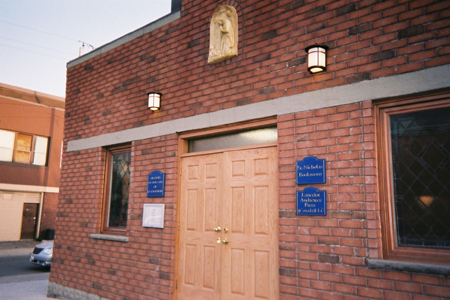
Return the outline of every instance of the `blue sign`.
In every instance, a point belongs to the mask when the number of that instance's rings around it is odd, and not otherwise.
[[[312,187],[308,187],[301,191],[297,191],[297,215],[305,215],[322,216],[326,216],[327,214],[326,195],[326,191],[320,191],[316,188]]]
[[[318,183],[321,184],[326,183],[326,159],[318,159],[312,156],[308,156],[310,157],[306,157],[301,161],[297,161],[296,166],[296,176],[297,184],[314,184]]]
[[[149,174],[148,176],[147,193],[147,197],[164,197],[165,183],[165,174],[160,171],[156,170]]]

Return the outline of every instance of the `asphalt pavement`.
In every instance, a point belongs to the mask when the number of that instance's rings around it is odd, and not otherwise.
[[[46,297],[49,274],[49,269],[34,265],[29,262],[29,255],[32,250],[39,242],[32,240],[24,240],[26,241],[8,242],[0,242],[0,300],[39,300],[54,299]]]

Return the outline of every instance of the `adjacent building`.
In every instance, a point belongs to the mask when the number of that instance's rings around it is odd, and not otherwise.
[[[49,95],[0,83],[0,227],[0,241],[15,241],[23,239],[42,239],[53,238],[56,222],[56,211],[59,191],[65,103],[64,98]]]
[[[380,1],[376,0],[342,1],[325,0],[247,1],[173,0],[173,13],[68,63],[64,151],[55,248],[48,295],[66,299],[285,299],[450,299],[450,20],[450,1]]]

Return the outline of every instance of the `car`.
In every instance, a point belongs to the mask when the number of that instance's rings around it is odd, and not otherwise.
[[[51,265],[53,249],[53,240],[51,241],[45,241],[35,246],[33,250],[30,254],[30,262],[34,264],[46,267],[50,267]]]

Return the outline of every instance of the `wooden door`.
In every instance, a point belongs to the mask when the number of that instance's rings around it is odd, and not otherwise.
[[[34,239],[35,237],[37,220],[38,208],[39,204],[31,203],[24,203],[23,206],[22,221],[21,234],[20,239]]]
[[[277,156],[276,147],[268,147],[188,157],[182,159],[182,169],[180,211],[179,253],[177,284],[178,300],[189,299],[227,300],[238,299],[278,299],[279,292],[278,269],[278,221]]]
[[[222,299],[232,300],[237,299],[278,299],[279,292],[278,269],[278,216],[277,153],[275,147],[237,151],[231,151],[224,154],[226,162],[224,172],[227,176],[224,180],[225,186],[224,191],[222,225],[229,231],[223,234],[230,242],[222,247]]]

